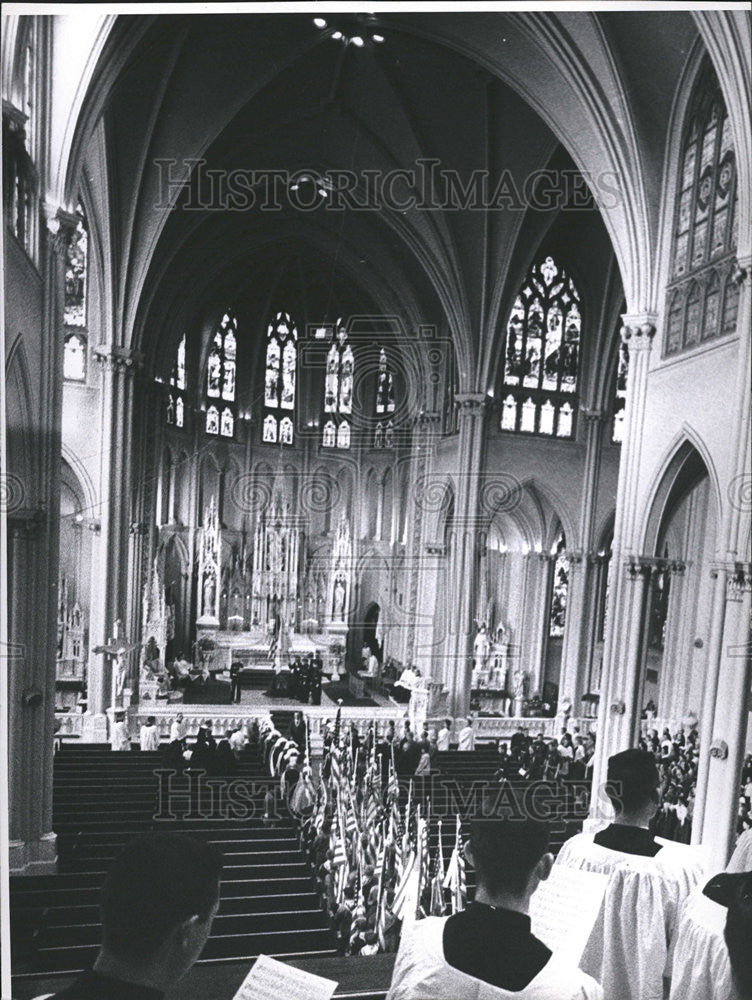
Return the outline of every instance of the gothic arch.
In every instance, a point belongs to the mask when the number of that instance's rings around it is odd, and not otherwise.
[[[89,516],[93,516],[96,506],[96,496],[92,480],[84,464],[69,446],[62,442],[61,451],[62,460],[69,466],[79,485],[82,499],[82,509],[87,512]]]
[[[647,505],[640,549],[644,554],[655,555],[660,532],[666,516],[673,503],[690,489],[692,485],[705,476],[709,478],[711,486],[711,494],[715,502],[716,525],[719,525],[722,511],[717,475],[707,449],[698,435],[685,423],[659,468],[648,495],[650,499]]]

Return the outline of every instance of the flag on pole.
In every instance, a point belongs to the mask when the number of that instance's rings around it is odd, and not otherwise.
[[[451,889],[451,907],[453,913],[464,911],[467,891],[466,882],[465,862],[461,839],[461,821],[459,815],[456,815],[456,831],[455,844],[444,881],[443,887]]]
[[[446,911],[446,903],[444,895],[444,881],[446,873],[445,870],[442,839],[442,823],[440,818],[438,821],[438,841],[435,873],[431,883],[431,891],[430,914],[436,916],[443,916]]]

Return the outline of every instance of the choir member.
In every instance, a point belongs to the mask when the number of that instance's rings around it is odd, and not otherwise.
[[[549,876],[554,858],[548,851],[549,833],[547,824],[532,820],[474,819],[465,852],[469,863],[475,868],[477,885],[474,901],[467,910],[445,917],[429,917],[420,921],[405,920],[387,1000],[441,1000],[470,997],[492,1000],[515,997],[521,1000],[603,1000],[600,986],[564,954],[554,954],[532,934],[529,914],[530,900],[540,882]]]
[[[659,778],[656,764],[650,752],[631,748],[613,756],[608,761],[606,790],[615,811],[615,821],[597,834],[582,833],[565,842],[556,864],[603,873],[609,876],[604,902],[581,958],[580,966],[601,983],[607,996],[618,997],[622,1000],[643,1000],[664,995],[664,979],[670,976],[672,947],[680,905],[704,876],[702,855],[695,849],[655,838],[649,828],[659,802]]]

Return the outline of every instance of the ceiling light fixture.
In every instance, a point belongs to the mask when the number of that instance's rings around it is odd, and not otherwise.
[[[323,29],[327,27],[327,22],[324,18],[316,17],[313,20],[314,25],[319,29]]]
[[[358,36],[353,36],[350,40],[352,44],[359,48],[363,47],[364,41],[362,37]]]
[[[384,36],[380,34],[373,34],[372,39],[375,43],[379,44],[384,42]]]

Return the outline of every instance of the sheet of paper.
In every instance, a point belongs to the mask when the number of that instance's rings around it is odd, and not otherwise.
[[[601,907],[608,881],[607,874],[571,869],[563,865],[554,865],[549,879],[541,883],[531,900],[530,914],[533,933],[554,952],[565,952],[572,958],[579,961]]]
[[[234,1000],[307,1000],[330,1000],[337,986],[337,982],[303,971],[264,955],[260,955],[235,996]]]

